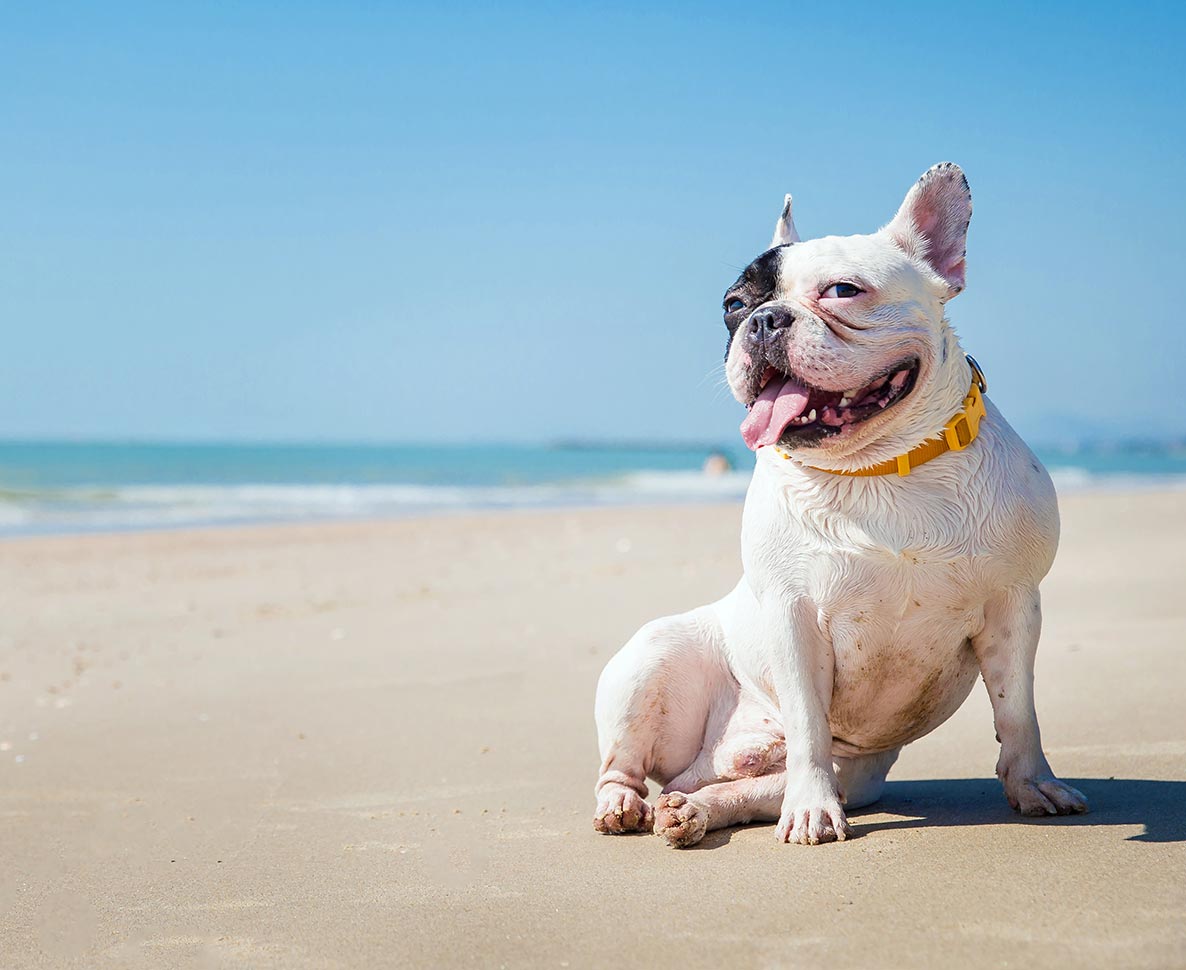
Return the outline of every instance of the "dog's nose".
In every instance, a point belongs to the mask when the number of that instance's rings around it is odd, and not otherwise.
[[[775,306],[759,310],[752,314],[748,322],[748,335],[751,341],[758,343],[763,343],[772,338],[780,329],[789,328],[794,322],[794,315],[790,310],[784,307]]]

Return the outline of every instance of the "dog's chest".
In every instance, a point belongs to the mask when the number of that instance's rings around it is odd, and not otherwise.
[[[978,631],[983,621],[984,565],[971,557],[937,558],[924,549],[878,550],[832,554],[813,591],[820,625],[831,644],[834,663],[833,691],[830,718],[834,738],[854,752],[892,748],[928,733],[958,708],[975,682],[978,666],[968,639]]]

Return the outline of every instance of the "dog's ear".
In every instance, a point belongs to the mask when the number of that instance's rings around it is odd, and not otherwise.
[[[792,216],[792,196],[788,193],[785,197],[783,209],[776,225],[770,248],[786,245],[799,242],[800,238],[795,227]]]
[[[966,238],[972,211],[972,204],[969,186],[962,170],[955,163],[943,162],[931,167],[909,191],[896,215],[886,228],[891,237],[908,255],[926,262],[948,286],[948,300],[962,291],[966,283]]]

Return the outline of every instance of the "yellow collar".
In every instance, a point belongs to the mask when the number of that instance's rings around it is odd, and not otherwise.
[[[902,477],[908,476],[912,470],[949,451],[961,451],[978,437],[980,421],[986,414],[983,395],[988,388],[982,370],[972,356],[965,355],[972,371],[972,384],[968,394],[963,401],[963,407],[944,426],[941,437],[925,441],[909,451],[873,465],[855,470],[823,469],[807,466],[819,471],[842,476],[859,477],[881,476],[895,473]],[[790,455],[780,450],[782,457],[789,459]]]

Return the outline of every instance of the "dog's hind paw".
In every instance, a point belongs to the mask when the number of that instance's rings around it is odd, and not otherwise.
[[[706,833],[708,819],[706,810],[695,803],[685,794],[678,792],[672,792],[660,796],[655,807],[654,832],[664,838],[670,846],[678,848],[688,847],[700,841]]]
[[[603,834],[621,834],[633,832],[646,832],[652,829],[654,816],[651,806],[639,795],[631,789],[619,784],[608,784],[601,791],[593,821],[594,829]]]

